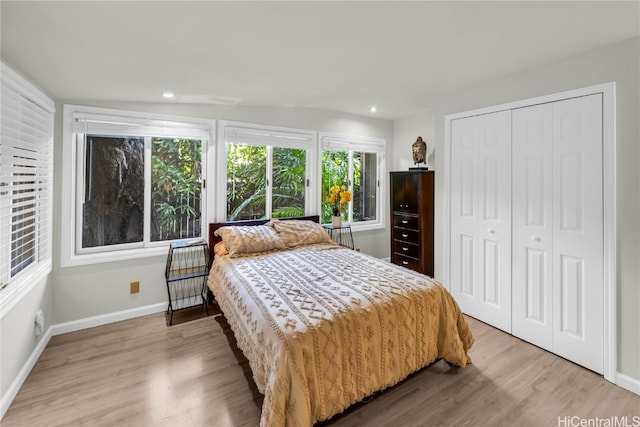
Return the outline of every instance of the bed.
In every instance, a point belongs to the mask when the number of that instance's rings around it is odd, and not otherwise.
[[[209,224],[209,242],[212,262],[208,285],[236,338],[238,346],[248,359],[256,386],[264,396],[260,426],[294,426],[309,427],[319,421],[327,420],[362,399],[399,382],[408,376],[439,359],[461,368],[470,362],[467,352],[473,343],[473,336],[457,304],[443,286],[424,275],[340,246],[331,241],[315,216],[286,220]]]

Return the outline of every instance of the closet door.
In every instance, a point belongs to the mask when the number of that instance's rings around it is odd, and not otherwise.
[[[450,280],[451,292],[463,312],[474,317],[478,317],[479,286],[477,261],[478,255],[478,245],[477,241],[479,213],[478,205],[477,156],[477,135],[481,120],[477,117],[453,120],[451,126],[451,193],[450,197],[451,205],[451,252],[450,256],[451,268]]]
[[[512,291],[513,295],[512,334],[547,350],[552,352],[552,274],[553,248],[552,211],[553,108],[552,104],[543,104],[514,110],[512,114],[513,124],[512,154],[513,170],[512,216],[513,237],[512,241],[513,259]]]
[[[601,94],[588,96],[513,110],[513,310],[512,323],[514,335],[600,373],[603,373],[603,230],[602,121]]]
[[[602,94],[596,94],[557,102],[553,104],[553,178],[554,182],[553,203],[553,280],[554,284],[553,299],[553,352],[599,373],[603,371],[603,220],[602,111]]]
[[[451,289],[463,312],[511,333],[511,111],[505,111],[452,121],[451,212]]]

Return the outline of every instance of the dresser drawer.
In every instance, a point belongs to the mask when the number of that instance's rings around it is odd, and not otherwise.
[[[420,242],[419,237],[419,232],[415,230],[404,229],[400,228],[394,227],[392,233],[392,237],[393,241],[400,241],[412,243],[417,244]]]
[[[407,256],[414,258],[419,258],[419,246],[420,245],[401,241],[395,240],[393,242],[393,252],[400,255]]]
[[[406,267],[416,271],[421,272],[420,260],[408,257],[393,253],[392,256],[392,263],[398,265]]]
[[[397,215],[393,215],[393,223],[394,227],[398,227],[410,229],[418,230],[419,226],[418,217],[411,216]]]

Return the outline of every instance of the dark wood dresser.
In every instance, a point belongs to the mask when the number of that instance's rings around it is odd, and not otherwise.
[[[401,265],[430,276],[434,275],[434,185],[435,175],[434,171],[418,170],[390,172],[391,214],[392,227],[391,232],[391,263]]]

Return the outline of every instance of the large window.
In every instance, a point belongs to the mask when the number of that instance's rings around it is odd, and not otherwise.
[[[114,252],[121,258],[124,250],[135,250],[135,255],[130,252],[126,256],[142,255],[143,249],[166,245],[170,240],[200,237],[204,235],[204,198],[202,189],[206,150],[213,131],[213,124],[208,122],[187,121],[115,111],[65,105],[65,119],[71,132],[69,152],[75,159],[73,173],[64,175],[71,177],[73,192],[72,228],[68,231],[75,237],[67,241],[67,263],[83,263],[82,257],[91,261],[112,260]]]
[[[9,68],[2,64],[0,130],[1,139],[0,154],[0,305],[5,306],[10,301],[16,301],[18,296],[32,284],[37,282],[39,276],[46,274],[51,270],[51,219],[53,152],[53,129],[54,103]]]
[[[226,211],[225,216],[227,220],[240,220],[297,216],[305,215],[309,211],[310,195],[311,160],[314,153],[314,132],[234,123],[225,123],[221,125],[225,141],[226,173]]]
[[[332,209],[327,200],[329,188],[334,185],[346,186],[352,191],[352,200],[343,215],[345,220],[349,221],[355,228],[378,225],[383,222],[381,209],[382,203],[380,192],[382,178],[384,174],[384,159],[386,144],[383,140],[332,134],[320,134],[322,149],[322,200],[321,219],[323,223],[331,222]]]

